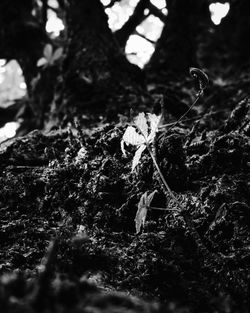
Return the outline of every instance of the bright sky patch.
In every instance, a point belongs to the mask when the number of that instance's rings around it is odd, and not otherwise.
[[[222,19],[228,14],[230,8],[230,4],[227,2],[223,4],[224,3],[215,2],[217,3],[214,3],[210,4],[209,8],[211,13],[211,18],[213,22],[215,25],[219,25],[220,24]]]

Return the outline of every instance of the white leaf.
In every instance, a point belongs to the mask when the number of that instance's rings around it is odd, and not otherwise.
[[[43,51],[44,57],[49,61],[51,59],[53,51],[53,48],[51,44],[46,44]]]
[[[144,227],[147,215],[148,209],[150,206],[154,196],[157,191],[155,189],[149,196],[147,191],[142,195],[138,204],[138,209],[136,214],[135,221],[136,232],[138,235],[139,231],[140,233],[141,227]]]
[[[134,127],[130,126],[127,128],[122,138],[121,145],[121,149],[124,155],[126,156],[125,148],[125,144],[129,144],[137,146],[138,148],[134,156],[132,164],[132,172],[138,164],[140,160],[142,152],[145,150],[147,145],[151,143],[154,139],[156,134],[161,117],[154,114],[148,114],[147,117],[149,121],[150,125],[150,134],[148,135],[148,128],[147,120],[144,113],[140,113],[135,120],[135,124],[138,129]]]
[[[145,140],[143,136],[138,134],[135,128],[129,125],[125,132],[122,139],[126,144],[136,145],[137,146],[142,144],[145,143]]]
[[[37,62],[37,66],[40,67],[45,65],[48,64],[47,58],[46,60],[43,56],[42,58],[40,58]]]
[[[157,193],[157,190],[154,190],[153,192],[148,195],[147,200],[147,205],[150,206],[155,194]]]
[[[63,52],[63,48],[61,47],[57,49],[56,50],[53,55],[51,61],[52,64],[56,61],[62,56]]]
[[[148,137],[148,141],[153,141],[155,137],[162,115],[157,116],[157,115],[149,113],[148,112],[148,117],[150,124],[150,135]]]
[[[145,113],[138,113],[140,114],[136,117],[134,122],[135,124],[145,137],[146,139],[148,135],[148,129],[147,120],[145,116]]]
[[[146,146],[147,145],[143,144],[142,145],[141,144],[135,153],[134,158],[133,156],[132,167],[132,172],[133,172],[135,168],[139,163],[142,153],[146,148]]]

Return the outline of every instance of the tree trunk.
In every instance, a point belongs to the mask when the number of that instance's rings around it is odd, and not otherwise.
[[[203,1],[191,0],[167,0],[168,14],[165,25],[163,29],[162,34],[156,45],[155,51],[151,59],[146,68],[147,74],[157,73],[156,80],[158,76],[162,82],[168,82],[169,75],[178,77],[182,74],[186,74],[189,68],[193,66],[197,66],[196,52],[197,48],[196,42],[198,17],[201,11]]]
[[[150,2],[149,0],[140,0],[135,9],[133,13],[126,23],[117,31],[116,30],[115,35],[120,46],[124,49],[128,40],[130,35],[134,32],[137,26],[141,24],[146,17],[144,13],[145,10]]]
[[[29,92],[30,92],[31,82],[32,78],[37,74],[37,60],[42,56],[42,52],[44,45],[48,40],[48,38],[44,30],[36,19],[32,14],[33,4],[33,0],[26,0],[22,1],[16,0],[2,0],[0,3],[0,26],[1,30],[0,35],[0,57],[8,60],[12,59],[16,59],[19,63],[22,69],[26,84]]]
[[[58,87],[57,98],[54,112],[61,121],[66,114],[68,118],[74,114],[89,111],[101,114],[107,109],[112,116],[112,111],[117,111],[117,105],[122,110],[128,107],[128,103],[138,102],[132,99],[136,98],[141,93],[140,88],[143,82],[143,77],[140,70],[137,66],[130,64],[126,58],[122,53],[111,31],[108,26],[107,18],[102,5],[99,0],[70,0],[67,10],[66,18],[68,30],[68,45],[63,67],[62,83]]]
[[[247,0],[240,0],[236,1],[232,0],[230,4],[230,10],[227,16],[223,20],[218,30],[220,45],[224,47],[224,51],[230,50],[228,61],[228,66],[232,63],[239,66],[247,64],[249,65],[250,57],[250,2]]]

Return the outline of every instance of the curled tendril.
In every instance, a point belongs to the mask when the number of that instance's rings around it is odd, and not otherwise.
[[[201,91],[202,91],[206,88],[209,83],[209,79],[206,73],[201,70],[197,68],[191,67],[189,70],[190,75],[195,79],[197,79],[199,83],[200,92]]]

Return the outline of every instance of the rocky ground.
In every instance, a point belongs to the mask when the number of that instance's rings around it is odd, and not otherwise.
[[[65,130],[57,129],[47,133],[33,131],[27,136],[7,141],[0,146],[0,237],[1,241],[0,252],[0,300],[1,312],[115,312],[249,312],[250,252],[249,134],[249,113],[250,101],[246,98],[249,81],[248,76],[240,80],[213,79],[203,98],[196,107],[195,114],[174,126],[170,125],[159,129],[155,142],[156,158],[165,178],[174,194],[185,208],[185,214],[191,222],[191,227],[177,211],[165,211],[149,210],[144,229],[136,235],[134,221],[139,200],[143,193],[157,190],[152,202],[153,207],[176,208],[175,203],[162,189],[158,176],[149,154],[145,151],[135,171],[130,171],[135,148],[129,146],[127,156],[122,155],[120,144],[124,133],[131,120],[122,115],[119,123],[103,123],[94,128],[74,127]],[[186,87],[184,81],[176,93],[183,102],[194,100],[194,92]],[[159,86],[151,86],[154,96],[165,91]],[[176,120],[165,111],[165,124]],[[161,304],[147,304],[143,301],[156,302]],[[153,111],[153,106],[144,112]],[[49,253],[45,253],[50,244]]]

